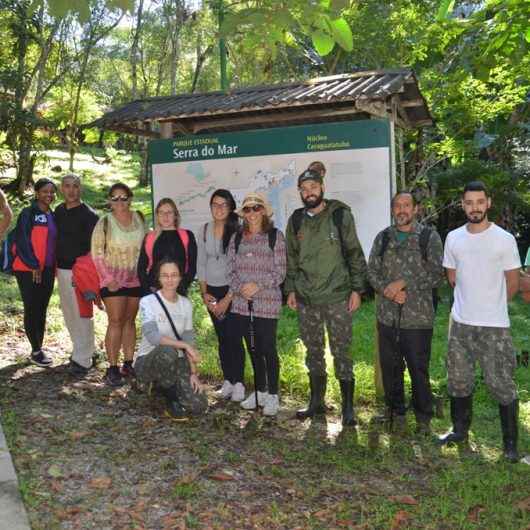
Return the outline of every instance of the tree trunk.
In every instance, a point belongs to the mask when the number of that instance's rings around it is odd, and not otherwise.
[[[28,187],[33,181],[33,171],[36,158],[36,155],[32,153],[34,126],[29,124],[25,124],[21,127],[19,136],[18,157],[17,176],[15,181],[13,184],[19,196],[22,197]]]
[[[145,0],[139,0],[137,12],[136,25],[130,52],[131,70],[131,99],[133,100],[137,99],[138,74],[137,73],[139,41],[142,25],[143,5]]]

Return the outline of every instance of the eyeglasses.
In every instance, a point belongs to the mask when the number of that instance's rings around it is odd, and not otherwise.
[[[129,200],[129,197],[125,196],[112,196],[114,197],[110,197],[110,201],[113,202],[119,202],[117,201],[126,202]]]
[[[250,206],[246,206],[242,208],[242,211],[245,213],[250,213],[251,211],[256,212],[262,211],[264,207],[262,205],[256,204],[257,205]]]
[[[163,273],[159,275],[159,278],[163,280],[178,279],[180,278],[180,275],[177,273]]]
[[[228,207],[228,203],[224,202],[225,203],[217,203],[213,202],[211,205],[211,208],[214,209],[227,209]]]

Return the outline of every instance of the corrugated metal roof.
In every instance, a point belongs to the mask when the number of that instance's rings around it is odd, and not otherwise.
[[[403,126],[412,127],[432,124],[432,119],[413,72],[409,69],[368,71],[285,84],[259,86],[234,89],[226,93],[221,91],[149,98],[134,101],[107,113],[87,126],[116,130],[128,130],[142,135],[142,128],[150,128],[153,122],[174,122],[179,124],[178,129],[196,132],[194,125],[200,119],[199,131],[207,131],[210,120],[212,126],[222,118],[222,125],[225,131],[238,128],[235,120],[232,127],[229,121],[245,115],[247,121],[253,116],[268,115],[268,127],[274,122],[274,115],[308,110],[330,108],[331,118],[334,109],[351,108],[352,112],[366,112],[366,102],[374,101],[385,102],[387,111],[394,114]],[[356,111],[355,104],[362,99],[362,104]],[[277,121],[283,121],[279,115]]]

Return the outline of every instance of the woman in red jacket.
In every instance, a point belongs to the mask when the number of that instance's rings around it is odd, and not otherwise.
[[[49,367],[53,361],[41,350],[45,331],[47,309],[54,285],[55,267],[55,250],[57,235],[57,231],[51,207],[54,201],[57,189],[53,181],[46,178],[41,178],[35,184],[35,199],[31,205],[23,209],[18,218],[15,233],[13,270],[20,290],[24,308],[24,325],[25,331],[32,348],[31,359],[32,363],[42,367]]]

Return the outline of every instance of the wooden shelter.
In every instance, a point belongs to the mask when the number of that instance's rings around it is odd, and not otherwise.
[[[105,114],[97,120],[85,126],[132,134],[150,138],[171,138],[182,135],[213,133],[314,123],[366,119],[371,117],[388,118],[400,128],[411,128],[432,125],[432,119],[413,72],[409,69],[393,69],[389,70],[365,71],[284,84],[258,86],[234,89],[227,92],[220,91],[148,98],[136,100]]]

